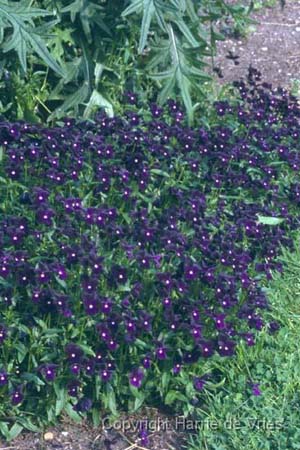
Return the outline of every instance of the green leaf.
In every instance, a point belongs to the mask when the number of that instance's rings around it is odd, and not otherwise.
[[[174,22],[185,37],[188,42],[191,46],[196,48],[197,47],[199,46],[199,42],[194,37],[186,23],[185,23],[183,19],[175,19]]]
[[[44,386],[45,384],[46,383],[37,376],[31,373],[23,373],[21,376],[21,378],[27,381],[32,382],[38,386]]]
[[[55,279],[60,286],[65,289],[67,288],[67,285],[65,281],[61,279],[57,276],[55,276]]]
[[[64,78],[64,73],[62,69],[51,55],[46,46],[45,41],[40,37],[41,30],[34,28],[33,18],[41,16],[46,16],[50,14],[48,11],[39,9],[31,8],[23,5],[11,6],[0,1],[0,18],[3,17],[10,23],[13,28],[13,33],[11,37],[3,46],[4,53],[13,49],[17,52],[23,70],[26,71],[27,67],[27,44],[29,44],[32,48],[41,58],[46,64]]]
[[[92,417],[93,425],[94,427],[98,427],[100,425],[101,419],[100,412],[99,408],[93,408],[92,411]]]
[[[21,425],[17,423],[15,423],[9,431],[8,435],[7,436],[7,440],[10,441],[16,438],[22,431],[24,427]]]
[[[137,411],[143,404],[145,400],[145,394],[142,394],[140,397],[136,398],[135,397],[133,412]]]
[[[161,379],[162,387],[163,391],[166,391],[168,387],[170,379],[170,377],[169,373],[165,372],[164,372]]]
[[[64,71],[62,69],[54,59],[51,55],[46,46],[43,40],[37,34],[33,33],[29,33],[25,32],[27,33],[27,38],[30,43],[32,47],[45,63],[62,77],[66,76],[65,75]]]
[[[60,397],[62,398],[57,399],[55,405],[55,416],[58,416],[61,412],[63,409],[65,405],[66,401],[65,397]]]
[[[92,356],[95,357],[96,355],[94,351],[93,351],[91,347],[84,344],[79,344],[79,345],[86,355]]]
[[[186,108],[188,114],[189,122],[191,122],[193,117],[193,107],[191,98],[190,93],[190,83],[188,79],[188,78],[178,71],[177,76],[177,81],[180,88],[181,93],[184,104]]]
[[[0,431],[5,438],[7,438],[9,435],[9,429],[7,423],[5,422],[0,421]]]
[[[23,427],[30,431],[35,432],[40,432],[41,430],[38,426],[32,423],[29,418],[25,417],[18,417],[17,419],[17,423],[21,424]]]
[[[160,175],[164,177],[170,178],[170,175],[166,172],[165,172],[160,169],[151,169],[150,172],[151,173],[158,175]]]
[[[182,393],[172,390],[170,390],[167,394],[164,401],[166,405],[170,405],[179,400],[183,402],[188,402],[188,399]]]
[[[121,16],[124,17],[125,17],[134,13],[141,13],[143,10],[143,0],[133,0],[129,6],[122,12]]]
[[[78,107],[78,105],[84,103],[88,95],[89,91],[89,87],[87,83],[85,82],[76,92],[67,97],[66,101],[49,117],[52,119],[55,117],[59,118],[61,117],[68,112],[74,107]]]
[[[116,416],[118,415],[116,404],[116,400],[115,393],[111,385],[109,384],[107,385],[107,389],[106,400],[107,406],[113,415]]]
[[[262,216],[258,215],[258,223],[261,224],[266,225],[270,225],[272,226],[281,224],[286,219],[282,218],[272,217]]]
[[[73,405],[69,403],[67,403],[64,408],[64,410],[68,415],[71,419],[78,423],[80,423],[82,420],[81,416],[73,409]]]
[[[159,104],[164,104],[165,102],[172,93],[174,89],[176,82],[176,72],[175,72],[172,77],[168,78],[170,79],[165,83],[164,87],[159,94],[158,99]]]
[[[19,342],[15,344],[15,348],[16,348],[18,353],[17,354],[18,362],[21,363],[23,363],[22,362],[26,356],[28,352],[28,351],[25,345],[20,342]]]
[[[153,16],[155,9],[154,5],[153,0],[144,0],[143,5],[143,15],[141,29],[140,39],[139,43],[138,52],[140,54],[142,53],[146,45],[147,40],[150,27]]]
[[[108,116],[109,117],[114,117],[114,113],[112,104],[107,100],[95,89],[94,89],[91,96],[89,101],[84,111],[83,115],[84,119],[90,117],[92,112],[95,108],[95,107],[99,108],[103,108]]]

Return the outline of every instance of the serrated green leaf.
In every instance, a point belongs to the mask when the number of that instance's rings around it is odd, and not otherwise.
[[[181,73],[178,70],[177,76],[177,80],[181,93],[183,101],[187,111],[188,115],[189,122],[191,122],[193,118],[193,107],[190,92],[190,83],[187,77],[186,77]]]
[[[62,69],[54,59],[48,50],[46,46],[44,41],[42,40],[40,36],[39,36],[34,33],[27,33],[26,31],[26,37],[27,39],[30,43],[32,47],[45,63],[62,77],[66,76],[65,75],[64,71]]]
[[[124,17],[125,17],[134,13],[141,13],[143,10],[143,0],[133,0],[129,6],[122,12],[121,16]]]
[[[138,53],[141,54],[145,48],[151,23],[155,9],[154,5],[153,0],[144,0],[143,5],[143,15],[141,29],[139,45],[138,49]]]
[[[176,71],[171,78],[165,83],[164,87],[159,94],[158,99],[159,104],[164,104],[168,98],[172,93],[174,89],[176,82]]]
[[[27,49],[27,44],[29,44],[32,48],[41,58],[47,65],[63,77],[64,73],[62,69],[54,59],[48,50],[44,41],[35,30],[33,20],[34,17],[50,15],[48,11],[21,6],[21,9],[17,7],[11,7],[11,6],[0,1],[0,15],[6,18],[13,28],[13,33],[12,37],[4,46],[4,52],[13,49],[17,51],[23,70],[26,71],[27,67],[26,61]]]
[[[184,21],[183,19],[174,19],[174,22],[185,37],[186,39],[192,47],[196,47],[195,48],[199,46],[199,43],[195,38],[187,25]]]

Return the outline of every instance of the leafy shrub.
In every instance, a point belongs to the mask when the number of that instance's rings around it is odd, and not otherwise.
[[[141,109],[135,94],[127,93],[128,103],[124,117],[109,118],[100,111],[95,122],[69,119],[52,128],[20,122],[14,123],[2,122],[0,132],[2,148],[0,182],[1,195],[0,244],[1,295],[0,330],[0,383],[2,432],[7,434],[7,424],[26,411],[51,421],[64,410],[75,419],[89,411],[97,424],[101,410],[109,410],[115,415],[118,408],[136,409],[144,402],[155,405],[163,402],[187,413],[192,411],[203,388],[219,381],[203,371],[201,362],[210,357],[234,356],[238,342],[254,345],[256,330],[276,331],[278,323],[265,321],[263,312],[270,306],[259,283],[281,266],[275,261],[281,246],[292,246],[292,233],[299,225],[299,109],[296,99],[282,89],[275,93],[268,84],[260,84],[260,73],[250,68],[248,82],[234,83],[240,95],[236,102],[217,102],[210,120],[211,127],[188,128],[181,106],[170,99],[165,110],[152,103],[148,109]],[[34,427],[27,419],[20,426]]]
[[[0,110],[10,118],[24,118],[31,121],[60,118],[70,114],[89,117],[95,107],[105,106],[111,115],[126,85],[129,90],[145,90],[148,95],[156,95],[160,89],[159,100],[163,104],[170,94],[180,93],[191,119],[193,115],[192,98],[206,97],[203,82],[209,78],[203,70],[205,57],[214,54],[217,40],[224,38],[217,30],[216,21],[231,16],[241,27],[246,20],[248,8],[240,5],[228,5],[222,0],[191,1],[137,0],[127,1],[121,0],[94,2],[87,0],[76,0],[72,2],[47,0],[38,0],[33,7],[24,2],[0,2],[0,27],[3,37],[0,47],[2,63],[0,67],[0,87],[1,97]]]

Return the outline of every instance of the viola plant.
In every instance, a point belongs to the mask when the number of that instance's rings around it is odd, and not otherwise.
[[[129,94],[124,117],[110,118],[100,112],[94,122],[66,119],[52,128],[21,122],[14,123],[2,122],[0,130],[1,147],[0,192],[1,197],[0,256],[1,311],[0,316],[0,398],[3,434],[8,434],[8,424],[26,412],[51,422],[64,411],[76,420],[88,413],[97,425],[105,411],[117,415],[118,409],[136,410],[145,402],[152,405],[166,404],[187,414],[192,411],[205,391],[219,383],[218,377],[206,371],[206,362],[211,358],[233,357],[241,341],[248,346],[254,346],[257,333],[263,329],[273,334],[279,328],[277,323],[266,319],[265,311],[270,308],[262,284],[282,267],[276,259],[282,247],[293,247],[293,231],[299,227],[300,182],[299,177],[299,126],[300,110],[295,97],[283,90],[273,91],[271,86],[261,82],[259,72],[251,68],[247,80],[234,83],[240,97],[234,102],[220,101],[215,104],[210,127],[188,127],[182,107],[171,99],[165,109],[154,104],[142,108],[135,96]],[[35,424],[25,418],[20,425],[34,430]]]

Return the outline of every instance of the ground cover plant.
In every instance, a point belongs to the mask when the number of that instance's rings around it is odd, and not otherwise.
[[[274,272],[272,280],[263,284],[272,309],[268,312],[269,319],[279,321],[280,329],[276,335],[270,335],[265,328],[257,338],[256,345],[250,348],[245,345],[240,346],[235,358],[228,358],[224,361],[210,360],[210,370],[218,370],[220,374],[225,380],[223,387],[219,392],[205,392],[205,410],[201,407],[197,412],[197,417],[200,423],[217,423],[215,429],[203,426],[200,432],[195,434],[190,441],[189,450],[203,449],[207,450],[226,449],[238,450],[242,447],[246,450],[267,449],[299,449],[299,415],[298,411],[299,399],[299,275],[300,268],[299,237],[295,241],[295,251],[291,253],[287,251],[283,252],[279,259],[284,268],[284,273]],[[259,386],[258,395],[253,395],[249,386],[246,392],[245,387],[248,378],[254,379]]]
[[[215,104],[207,125],[188,127],[182,107],[171,99],[164,109],[152,103],[147,110],[133,93],[127,93],[124,117],[110,118],[100,111],[94,122],[67,119],[53,128],[22,122],[1,122],[1,170],[0,177],[1,213],[0,242],[1,294],[0,333],[1,432],[10,439],[25,427],[34,430],[42,422],[52,422],[64,411],[77,421],[87,414],[97,425],[103,413],[110,411],[115,416],[120,409],[136,410],[143,404],[171,406],[173,410],[190,414],[202,399],[204,389],[215,390],[225,382],[218,371],[208,372],[205,360],[235,355],[241,342],[250,347],[254,346],[257,332],[264,329],[271,334],[279,330],[277,320],[267,320],[265,314],[270,305],[261,285],[281,263],[275,261],[282,246],[293,247],[293,232],[299,225],[299,107],[295,98],[284,90],[272,91],[271,86],[261,82],[259,72],[251,67],[247,82],[234,83],[239,97],[232,102],[220,101]],[[255,380],[249,379],[248,383],[254,394],[258,388]]]

